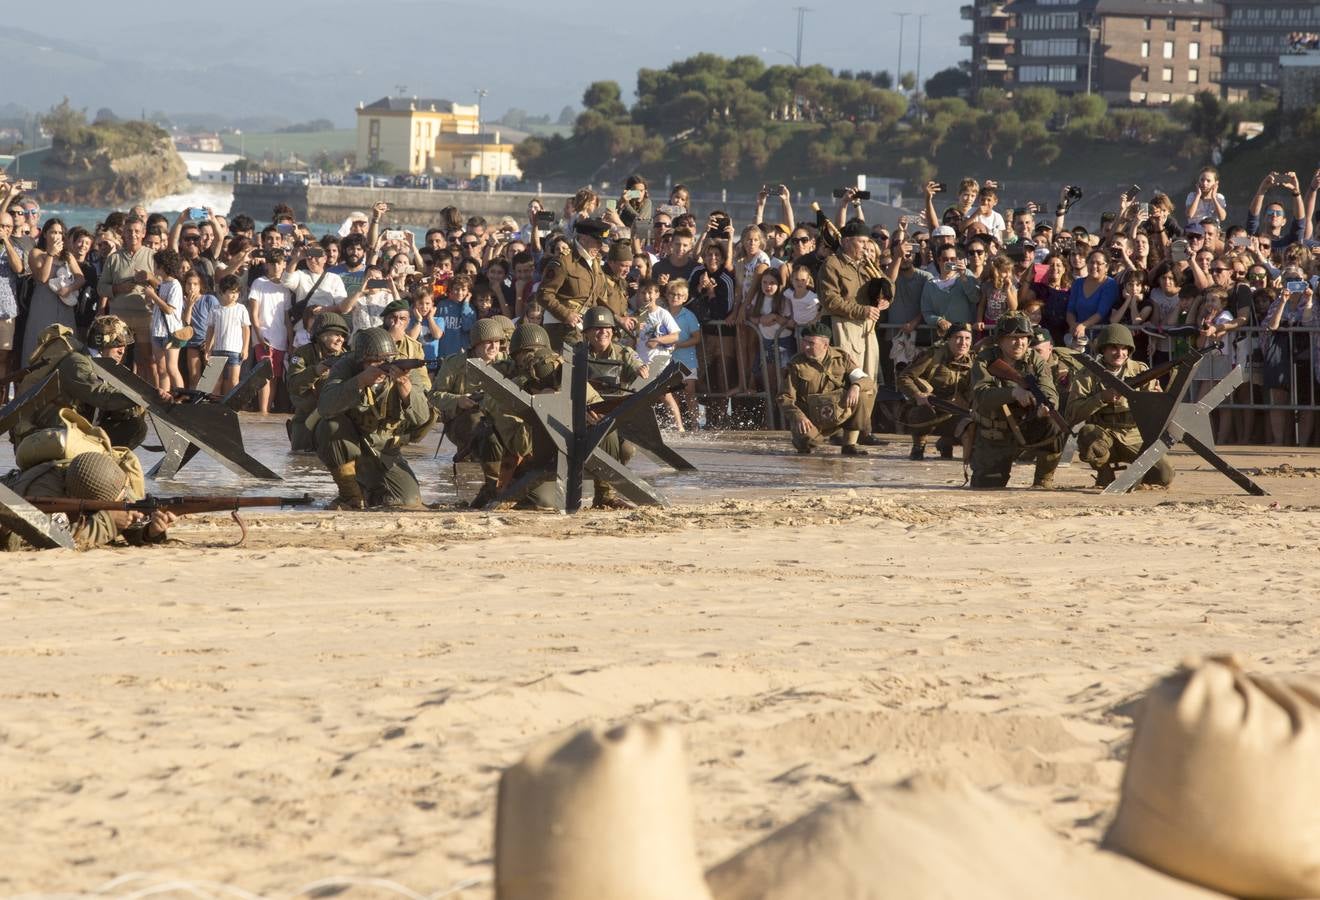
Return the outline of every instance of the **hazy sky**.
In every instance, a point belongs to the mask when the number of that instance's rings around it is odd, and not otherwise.
[[[971,25],[958,19],[958,3],[914,0],[730,0],[674,0],[645,4],[552,0],[540,3],[456,2],[449,0],[318,0],[314,3],[229,0],[219,5],[135,0],[128,5],[95,0],[60,0],[57,20],[32,14],[17,25],[50,41],[25,41],[18,47],[0,33],[0,47],[9,59],[29,57],[38,78],[6,78],[8,99],[42,110],[67,94],[78,106],[110,106],[122,115],[157,108],[168,112],[281,113],[295,120],[322,117],[350,126],[356,101],[372,101],[404,84],[407,93],[471,102],[475,88],[488,89],[487,110],[495,117],[511,106],[555,116],[565,104],[579,106],[583,90],[592,80],[616,79],[631,102],[638,67],[660,68],[697,52],[758,55],[768,63],[791,62],[798,32],[794,1],[811,7],[805,18],[803,61],[841,69],[895,69],[899,46],[898,11],[926,11],[921,66],[923,78],[968,56],[957,37]],[[908,17],[903,48],[903,69],[917,68],[917,21]],[[147,59],[154,80],[123,60]]]

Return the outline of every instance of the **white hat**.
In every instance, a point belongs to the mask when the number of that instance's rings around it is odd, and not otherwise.
[[[956,231],[951,227],[946,225],[941,225],[933,230],[931,234],[932,237],[956,237],[957,235]]]
[[[496,900],[580,900],[584,898],[627,898],[631,900],[711,900],[696,855],[685,755],[675,727],[643,722],[624,725],[608,731],[592,729],[544,740],[501,776],[497,806],[495,849]]]
[[[350,233],[352,224],[356,221],[360,221],[369,222],[369,217],[365,212],[359,211],[352,211],[349,215],[343,222],[339,228],[338,233],[340,237],[345,237]]]

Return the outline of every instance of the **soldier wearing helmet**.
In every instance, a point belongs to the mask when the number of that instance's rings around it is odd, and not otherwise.
[[[391,365],[398,357],[398,346],[385,328],[375,327],[359,330],[353,337],[352,351],[339,357],[331,367],[316,404],[320,419],[315,428],[317,454],[332,475],[339,491],[332,509],[362,509],[369,505],[399,508],[421,508],[418,480],[402,456],[402,448],[417,436],[432,418],[425,394],[424,371]]]
[[[1059,461],[1063,439],[1030,392],[1011,381],[990,374],[989,365],[998,359],[1005,359],[1021,374],[1034,377],[1046,398],[1057,407],[1059,398],[1052,375],[1042,358],[1030,349],[1033,330],[1029,320],[1021,314],[1011,313],[997,322],[995,345],[983,351],[974,361],[971,378],[972,415],[976,430],[972,445],[970,487],[975,488],[1001,488],[1007,485],[1013,465],[1018,460],[1035,459],[1034,488],[1052,489],[1054,473]]]
[[[470,347],[467,352],[451,355],[444,360],[434,379],[429,399],[444,426],[444,435],[455,447],[453,462],[457,464],[471,458],[482,461],[484,482],[478,505],[483,506],[494,496],[499,474],[499,463],[503,455],[503,447],[490,444],[499,440],[481,407],[482,392],[467,363],[470,358],[491,366],[501,359],[505,330],[495,317],[477,320],[469,334]]]
[[[509,352],[509,345],[514,331],[516,327],[513,320],[503,315],[496,315],[488,317],[499,324],[503,331],[503,336],[501,341],[500,352],[501,357],[507,356]]]
[[[319,416],[316,410],[320,392],[333,365],[344,352],[349,335],[348,323],[340,313],[323,310],[314,317],[311,331],[312,341],[292,352],[286,365],[285,380],[294,413],[286,424],[292,451],[297,452],[313,453],[316,448],[314,432]]]
[[[1070,423],[1081,426],[1077,433],[1078,456],[1095,469],[1097,486],[1104,487],[1115,479],[1117,466],[1135,461],[1142,451],[1143,441],[1127,400],[1118,392],[1107,390],[1093,372],[1084,369],[1073,377],[1066,414]],[[1130,330],[1122,324],[1112,324],[1099,329],[1093,342],[1099,352],[1101,365],[1114,376],[1124,380],[1147,370],[1147,364],[1130,359],[1135,344]],[[1174,478],[1174,470],[1166,455],[1145,474],[1143,481],[1149,485],[1168,486]],[[1142,385],[1143,390],[1160,391],[1158,380]]]
[[[60,410],[71,408],[90,422],[105,430],[114,446],[133,449],[146,437],[145,409],[100,378],[93,357],[102,357],[122,365],[127,348],[134,343],[134,335],[121,318],[111,315],[95,318],[89,328],[87,346],[78,343],[68,328],[56,324],[42,331],[29,358],[29,365],[35,367],[17,386],[20,394],[41,383],[53,372],[59,377],[59,393],[49,403],[23,411],[10,435],[15,445],[34,430],[58,425]],[[168,391],[160,390],[157,395],[162,402],[172,402],[174,398]]]
[[[638,380],[648,378],[649,368],[632,348],[615,342],[616,318],[609,309],[603,306],[595,306],[588,310],[583,317],[583,334],[588,344],[589,379],[603,394],[616,393],[622,388],[627,389]]]
[[[965,419],[934,409],[929,402],[932,397],[956,403],[970,409],[970,379],[973,358],[971,352],[973,333],[970,324],[956,323],[949,326],[943,343],[924,351],[905,368],[897,380],[898,388],[908,402],[903,405],[899,418],[911,432],[913,442],[909,459],[920,460],[924,457],[926,437],[933,432],[938,433],[937,448],[944,459],[952,458],[955,441],[955,429]]]

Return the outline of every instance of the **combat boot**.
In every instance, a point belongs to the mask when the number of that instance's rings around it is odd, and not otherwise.
[[[951,437],[943,436],[937,442],[936,447],[942,460],[943,459],[948,460],[953,458],[954,441]]]
[[[909,459],[913,461],[919,461],[924,459],[925,441],[914,439],[909,455]]]
[[[365,499],[360,486],[356,478],[356,461],[350,461],[338,467],[331,470],[331,475],[338,488],[338,495],[327,508],[337,510],[362,510],[366,508]]]
[[[1115,481],[1116,475],[1113,466],[1107,464],[1102,466],[1097,470],[1095,478],[1095,486],[1103,489]]]
[[[498,493],[498,482],[496,479],[486,478],[482,486],[469,505],[471,509],[480,509],[484,508],[494,500]]]

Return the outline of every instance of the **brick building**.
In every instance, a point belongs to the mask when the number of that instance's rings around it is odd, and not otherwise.
[[[1098,90],[1108,102],[1118,105],[1140,104],[1165,105],[1189,98],[1206,89],[1218,94],[1220,34],[1216,23],[1224,12],[1220,3],[1192,0],[1099,0],[1093,15],[1099,34],[1095,55],[1099,58],[1097,77]]]

